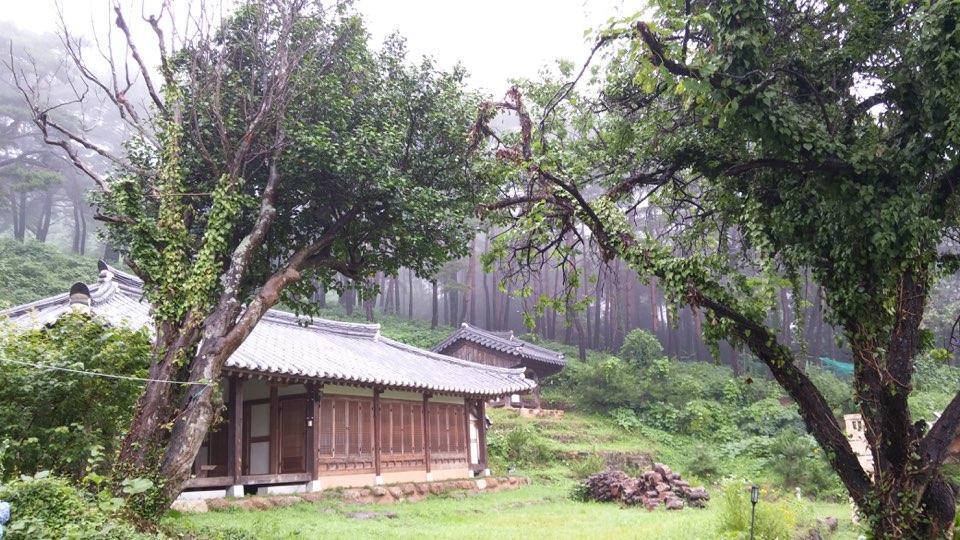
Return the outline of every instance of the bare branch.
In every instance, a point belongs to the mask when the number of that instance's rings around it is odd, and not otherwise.
[[[134,41],[131,36],[129,28],[124,18],[122,10],[118,4],[114,4],[114,11],[116,15],[115,23],[121,30],[124,34],[128,48],[140,68],[140,72],[152,101],[159,111],[166,114],[166,106],[164,101],[158,93],[149,70],[145,64]],[[165,73],[166,78],[172,74]]]

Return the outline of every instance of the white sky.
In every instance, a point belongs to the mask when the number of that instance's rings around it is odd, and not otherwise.
[[[376,44],[395,29],[406,38],[412,57],[431,55],[445,68],[460,60],[471,74],[470,85],[499,96],[508,88],[508,79],[516,77],[535,77],[540,68],[558,58],[569,59],[578,64],[584,62],[592,44],[584,37],[584,30],[601,26],[610,18],[630,15],[642,9],[644,1],[637,0],[357,0],[357,8],[363,15]],[[0,0],[0,20],[12,21],[22,28],[41,33],[56,30],[56,12],[54,0]],[[91,17],[99,22],[98,26],[107,20],[112,0],[61,0],[69,25],[83,34],[89,32]],[[132,27],[145,26],[139,19],[141,1],[122,0]],[[175,6],[185,8],[186,0],[175,0]]]

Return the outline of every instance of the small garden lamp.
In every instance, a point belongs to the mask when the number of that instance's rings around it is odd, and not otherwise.
[[[753,540],[754,538],[755,509],[757,503],[758,503],[760,495],[760,490],[758,486],[754,485],[751,488],[751,494],[750,498],[751,502],[751,518],[750,535],[750,539]]]

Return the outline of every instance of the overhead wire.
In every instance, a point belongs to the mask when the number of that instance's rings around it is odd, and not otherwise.
[[[39,364],[6,358],[0,357],[0,362],[4,362],[14,364],[32,367],[38,369],[53,371],[59,371],[89,376],[132,381],[147,383],[156,383],[208,387],[213,383],[197,381],[180,381],[174,380],[145,378],[126,375],[90,371],[46,364]]]

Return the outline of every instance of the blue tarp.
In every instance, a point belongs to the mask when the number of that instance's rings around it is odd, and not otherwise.
[[[820,366],[831,371],[840,376],[848,377],[853,375],[854,367],[853,363],[850,363],[826,357],[819,357]]]

